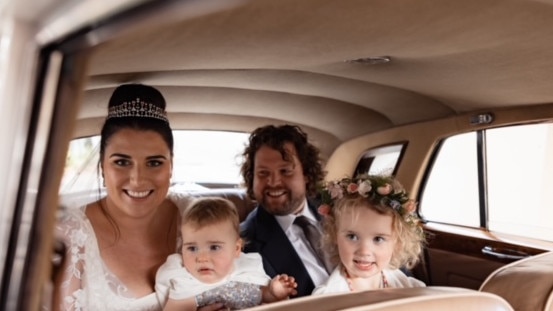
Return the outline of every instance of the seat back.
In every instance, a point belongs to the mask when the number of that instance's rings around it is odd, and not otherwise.
[[[234,203],[238,211],[240,221],[243,221],[247,216],[257,205],[255,201],[249,198],[244,188],[218,188],[214,189],[206,189],[190,191],[191,190],[184,190],[172,189],[173,192],[184,193],[192,197],[201,197],[210,196],[226,198]],[[100,191],[84,191],[60,195],[60,205],[64,207],[79,207],[90,202],[93,202],[106,195],[105,190],[103,189]]]
[[[516,311],[553,311],[553,252],[547,252],[545,253],[533,256],[511,263],[500,268],[490,274],[480,287],[480,291],[492,293],[499,295],[509,302]]]
[[[410,311],[414,310],[437,311],[513,311],[512,307],[503,299],[496,295],[463,288],[447,287],[436,287],[408,288],[393,288],[360,292],[329,295],[315,295],[293,299],[275,303],[267,304],[250,309],[252,311],[287,311],[294,310],[303,311],[307,310],[328,311]]]
[[[193,197],[204,197],[208,196],[221,197],[229,200],[234,203],[237,209],[239,215],[240,221],[243,221],[247,216],[256,206],[256,202],[249,198],[247,194],[245,189],[238,188],[234,188],[228,189],[215,189],[196,191],[188,193]]]

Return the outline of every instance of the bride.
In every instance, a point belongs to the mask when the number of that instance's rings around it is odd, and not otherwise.
[[[52,304],[53,310],[162,310],[154,291],[155,274],[160,265],[164,263],[168,255],[178,252],[180,247],[179,225],[180,213],[190,202],[190,197],[169,193],[173,159],[173,136],[165,111],[166,101],[158,90],[150,86],[139,84],[127,84],[117,87],[109,100],[108,113],[101,131],[98,167],[105,190],[105,195],[98,191],[98,198],[93,202],[77,207],[63,209],[56,225],[56,235],[65,245],[65,255],[55,281],[55,292]],[[203,307],[202,311],[217,310],[224,307],[220,304]]]

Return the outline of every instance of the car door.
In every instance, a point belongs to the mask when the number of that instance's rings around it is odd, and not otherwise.
[[[552,188],[552,127],[553,109],[551,105],[497,110],[482,114],[467,114],[452,118],[424,122],[362,137],[352,143],[347,143],[334,154],[327,167],[337,172],[349,160],[358,158],[355,173],[380,173],[393,174],[406,186],[412,198],[418,201],[418,212],[423,220],[427,241],[422,260],[413,270],[413,274],[428,285],[463,287],[478,290],[487,276],[498,268],[517,260],[553,249],[553,227],[550,222],[553,202],[549,193]],[[480,120],[476,125],[472,120]]]
[[[552,142],[553,124],[532,122],[478,130],[447,137],[438,144],[424,178],[420,194],[420,213],[426,221],[425,228],[428,239],[424,260],[425,275],[428,284],[435,285],[457,286],[478,289],[489,274],[505,264],[550,250],[553,245],[553,227],[549,221],[551,217],[551,200],[548,189],[552,189],[551,168],[553,164]]]
[[[96,46],[122,34],[145,27],[177,19],[189,18],[226,8],[239,2],[214,0],[204,1],[154,1],[132,0],[103,2],[99,5],[97,1],[32,1],[6,0],[0,7],[0,46],[0,91],[3,100],[0,106],[0,135],[3,151],[0,155],[0,232],[0,310],[37,310],[51,300],[54,240],[53,226],[58,206],[58,191],[64,168],[67,150],[78,111],[90,55]]]

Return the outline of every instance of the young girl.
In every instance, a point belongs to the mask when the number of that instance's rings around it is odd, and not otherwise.
[[[324,232],[323,243],[331,258],[338,265],[325,283],[314,289],[313,294],[320,294],[359,291],[391,287],[424,287],[424,283],[406,275],[398,268],[403,267],[411,268],[417,263],[424,243],[423,232],[415,213],[416,205],[408,196],[401,184],[392,177],[361,175],[355,178],[349,178],[328,182],[321,192],[322,204],[319,208],[319,213],[325,216],[323,224]]]
[[[198,199],[183,212],[181,230],[183,242],[181,254],[170,255],[165,264],[161,266],[156,275],[156,292],[164,310],[195,310],[199,307],[216,303],[223,303],[225,307],[233,310],[242,309],[265,303],[282,300],[296,294],[296,283],[293,277],[282,274],[271,279],[264,272],[261,256],[257,253],[246,254],[241,252],[243,242],[239,235],[239,217],[235,207],[231,201],[222,198],[208,197]]]

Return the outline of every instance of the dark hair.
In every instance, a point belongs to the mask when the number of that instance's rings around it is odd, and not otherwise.
[[[172,130],[168,122],[159,119],[148,117],[139,117],[133,116],[131,117],[125,117],[107,118],[101,130],[101,136],[99,158],[100,164],[103,160],[106,146],[112,136],[122,129],[132,129],[144,131],[153,131],[159,133],[167,144],[173,156],[173,146],[174,144]],[[154,87],[142,84],[124,84],[117,87],[114,91],[109,101],[108,108],[116,107],[124,103],[130,103],[138,98],[143,101],[165,110],[166,104],[165,100],[161,92]]]
[[[102,170],[101,165],[103,161],[107,144],[112,136],[121,130],[126,129],[131,129],[143,131],[153,131],[160,134],[163,140],[166,142],[172,157],[174,143],[172,131],[168,121],[153,117],[141,116],[124,116],[118,115],[114,117],[109,113],[110,108],[117,107],[124,104],[129,104],[138,99],[141,102],[148,103],[160,109],[165,113],[166,105],[165,99],[159,90],[151,86],[142,84],[124,84],[117,87],[112,94],[109,100],[108,107],[108,115],[102,127],[100,145],[98,167],[98,173]],[[104,214],[112,225],[116,234],[116,240],[120,235],[119,228],[109,213],[104,205],[100,202],[101,209]],[[102,190],[99,189],[99,195]]]
[[[258,128],[251,133],[249,140],[249,144],[243,152],[244,161],[241,168],[241,173],[247,188],[247,192],[250,197],[254,198],[253,188],[254,170],[254,161],[256,152],[263,146],[267,146],[280,152],[284,160],[291,160],[289,155],[284,147],[285,143],[292,143],[296,150],[297,156],[303,168],[303,173],[307,179],[306,194],[312,198],[316,196],[318,184],[324,179],[325,173],[323,170],[318,148],[308,142],[307,134],[302,129],[297,126],[291,125],[283,125],[279,126],[269,125]]]

